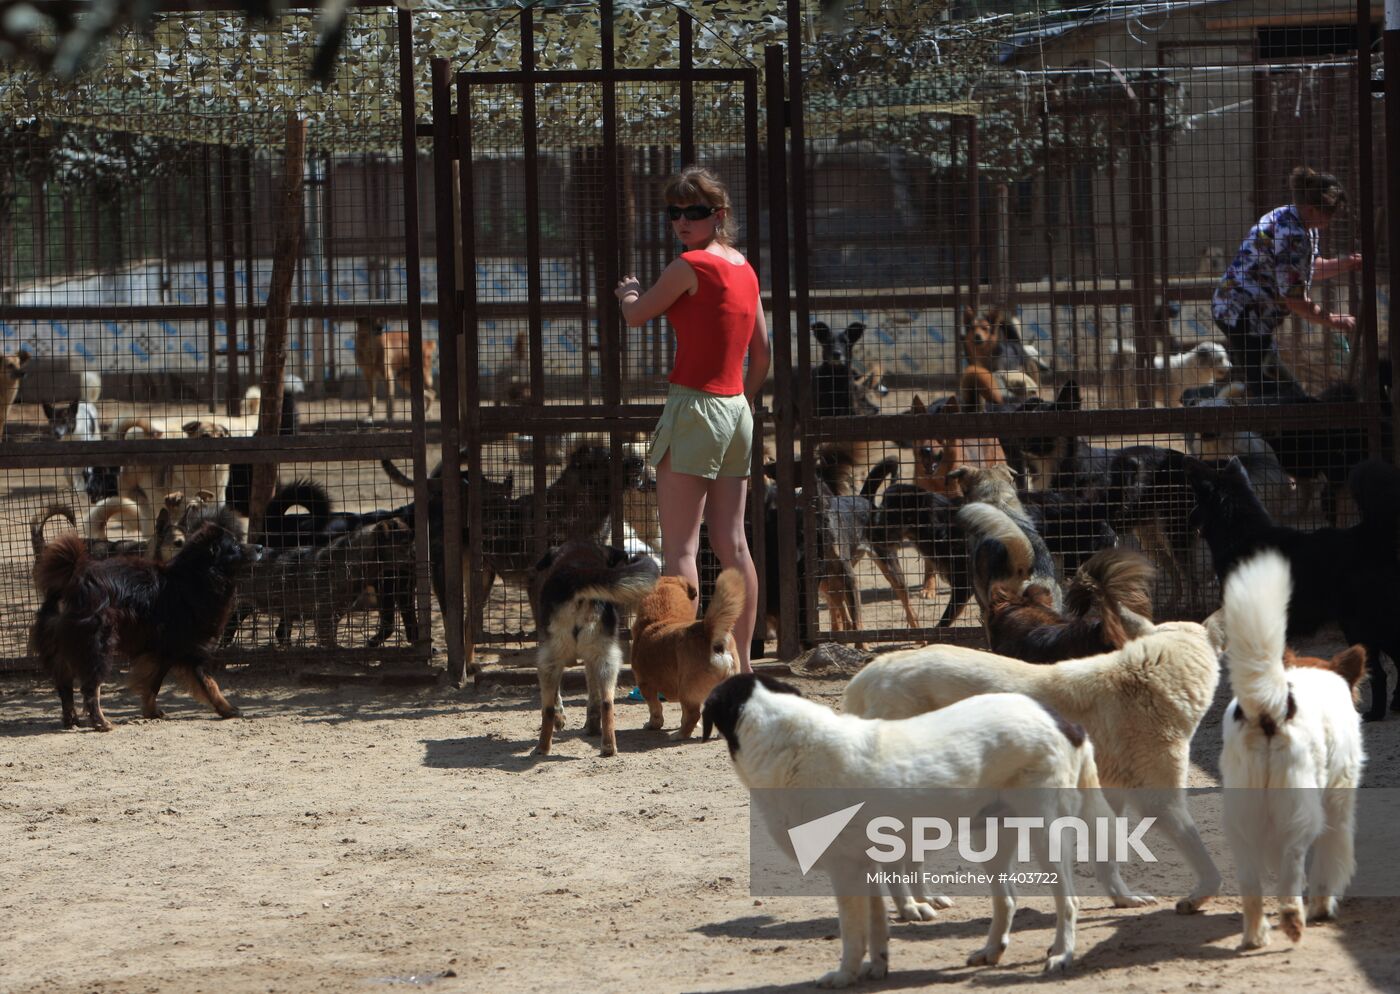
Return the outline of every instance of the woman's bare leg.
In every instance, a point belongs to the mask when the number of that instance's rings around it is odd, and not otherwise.
[[[669,451],[656,468],[658,513],[662,539],[665,575],[684,577],[699,589],[697,558],[700,529],[706,506],[707,488],[710,481],[703,477],[675,472],[671,468]]]
[[[708,482],[707,512],[705,516],[710,542],[722,567],[739,569],[745,583],[745,601],[743,611],[736,622],[733,632],[737,646],[741,673],[751,672],[750,645],[755,625],[758,594],[758,581],[744,529],[745,510],[749,480],[742,477],[720,477]]]

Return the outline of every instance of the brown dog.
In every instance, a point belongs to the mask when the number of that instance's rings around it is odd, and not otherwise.
[[[407,331],[390,331],[372,318],[359,318],[356,322],[355,346],[354,351],[356,363],[366,384],[369,398],[368,420],[372,422],[376,417],[377,383],[384,382],[387,399],[388,416],[391,421],[394,417],[396,385],[403,387],[405,394],[411,394],[409,335]],[[424,340],[422,346],[423,376],[425,403],[431,403],[434,397],[432,389],[432,364],[437,342]]]
[[[16,354],[0,357],[0,434],[2,434],[11,408],[16,398],[21,382],[26,372],[25,367],[33,357],[27,350],[21,349]]]
[[[959,381],[959,402],[965,411],[979,411],[985,406],[995,409],[1013,401],[1021,401],[1034,394],[1038,386],[1033,378],[1019,370],[1000,369],[1003,347],[1000,329],[1004,320],[1001,310],[995,309],[980,317],[969,305],[964,312],[964,332],[962,338],[966,363]]]
[[[641,693],[648,703],[650,717],[644,728],[659,731],[663,726],[663,710],[659,695],[681,702],[683,719],[675,738],[690,738],[700,718],[702,706],[712,689],[737,670],[737,647],[731,631],[745,603],[744,577],[733,568],[722,571],[716,582],[714,594],[702,620],[695,620],[698,591],[688,580],[678,577],[662,577],[638,607],[631,650],[631,665]]]
[[[955,498],[962,494],[962,486],[950,474],[962,467],[982,468],[1006,464],[1005,452],[996,438],[940,438],[929,436],[914,441],[914,483],[921,489]],[[951,396],[929,408],[918,394],[911,401],[910,414],[958,414],[963,410],[957,397]]]

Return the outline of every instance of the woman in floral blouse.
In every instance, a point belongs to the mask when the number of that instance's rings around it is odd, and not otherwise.
[[[1350,334],[1356,327],[1352,315],[1327,312],[1308,295],[1314,279],[1324,280],[1361,267],[1361,255],[1318,259],[1318,237],[1345,204],[1345,192],[1334,176],[1300,166],[1291,173],[1290,186],[1295,202],[1269,212],[1251,229],[1213,295],[1213,318],[1226,337],[1234,370],[1244,378],[1248,396],[1289,402],[1307,397],[1306,392],[1280,359],[1274,333],[1291,313],[1311,323]]]

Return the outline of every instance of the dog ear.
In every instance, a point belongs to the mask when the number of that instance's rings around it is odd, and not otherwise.
[[[1061,388],[1056,398],[1055,405],[1057,409],[1076,411],[1081,409],[1082,400],[1079,386],[1075,380],[1069,379]]]
[[[1358,689],[1361,683],[1367,674],[1367,652],[1365,646],[1357,644],[1349,647],[1333,656],[1331,660],[1333,671],[1343,678],[1354,691]]]
[[[28,363],[32,358],[32,354],[25,349],[21,348],[17,354],[18,363],[22,366]]]
[[[860,340],[867,327],[861,322],[857,321],[853,321],[846,327],[846,336],[849,344],[853,344]]]
[[[196,497],[204,501],[209,502],[215,500],[215,495],[211,492],[207,490],[201,490],[196,492]]]
[[[555,547],[550,549],[536,562],[532,568],[537,574],[550,568],[556,559],[560,551],[560,547]]]
[[[831,338],[831,334],[830,327],[824,322],[820,321],[812,322],[811,331],[818,342],[824,345],[830,344]]]
[[[1188,455],[1183,458],[1183,467],[1189,484],[1199,492],[1206,492],[1213,488],[1213,479],[1216,471],[1204,462],[1194,457]]]
[[[699,592],[695,585],[686,579],[685,583],[685,587],[688,599],[695,600],[699,597]]]
[[[947,478],[951,480],[958,480],[969,479],[973,477],[975,473],[975,469],[970,466],[960,466],[948,472]]]
[[[963,320],[965,328],[969,330],[976,321],[976,312],[970,304],[964,306]]]
[[[994,581],[987,593],[989,610],[994,610],[1017,601],[1019,597],[1008,583],[1001,581]]]
[[[1235,476],[1245,484],[1249,486],[1249,478],[1247,472],[1238,456],[1232,456],[1222,471]]]
[[[52,421],[57,410],[52,405],[47,402],[41,402],[41,406],[46,418]]]
[[[915,394],[911,401],[909,413],[918,414],[923,414],[927,412],[927,408],[920,395]]]
[[[198,420],[194,420],[186,423],[182,426],[182,431],[186,434],[192,436],[199,431],[202,425],[202,421]]]

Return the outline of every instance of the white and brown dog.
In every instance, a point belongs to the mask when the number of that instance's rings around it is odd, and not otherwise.
[[[846,687],[843,709],[870,718],[902,718],[942,708],[978,694],[1013,692],[1025,694],[1086,728],[1095,742],[1100,773],[1104,787],[1136,790],[1126,802],[1155,818],[1193,869],[1198,881],[1190,895],[1177,903],[1179,913],[1195,912],[1218,891],[1222,879],[1189,811],[1184,793],[1190,765],[1190,740],[1213,700],[1220,668],[1217,653],[1201,624],[1169,621],[1113,652],[1047,665],[1029,663],[966,647],[943,645],[886,653],[872,660]],[[1104,883],[1118,906],[1137,906],[1151,900]],[[900,911],[905,918],[932,918],[934,909],[902,900]]]
[[[1082,729],[1021,694],[991,694],[972,698],[937,713],[890,721],[863,719],[802,698],[797,689],[765,675],[744,674],[728,678],[711,693],[702,712],[705,739],[716,728],[726,741],[738,776],[749,789],[792,788],[1055,788],[1075,790],[1095,809],[1108,813],[1099,792],[1093,748]],[[881,979],[889,972],[888,929],[881,895],[844,889],[842,882],[868,880],[867,872],[876,869],[863,834],[858,840],[839,836],[812,865],[831,876],[841,894],[837,899],[842,944],[839,968],[818,979],[817,986],[842,989],[860,978]],[[999,846],[986,866],[993,882],[993,917],[986,944],[967,959],[970,965],[995,965],[1007,949],[1015,899],[1002,874],[1013,854],[1011,846]],[[1074,959],[1077,901],[1069,891],[1069,866],[1049,861],[1048,846],[1037,845],[1037,860],[1055,876],[1056,934],[1044,965],[1047,971],[1065,970]],[[787,847],[787,830],[796,827],[799,801],[791,812],[773,810],[767,824],[779,846]],[[1042,798],[1061,792],[1037,790],[1026,792]]]
[[[1328,663],[1296,660],[1286,649],[1287,607],[1293,590],[1288,560],[1276,550],[1267,550],[1238,566],[1227,578],[1217,624],[1223,632],[1230,683],[1235,693],[1223,720],[1222,782],[1225,789],[1224,824],[1236,861],[1244,915],[1243,949],[1267,945],[1270,928],[1262,910],[1265,891],[1280,895],[1280,926],[1295,943],[1302,938],[1306,920],[1330,919],[1355,870],[1354,845],[1355,790],[1360,786],[1365,755],[1353,691],[1365,675],[1366,654],[1362,646],[1349,647]],[[1306,914],[1303,903],[1305,880],[1308,897]]]
[[[651,556],[633,555],[589,541],[571,541],[547,553],[529,572],[529,591],[539,633],[537,660],[542,706],[541,727],[536,753],[549,754],[554,732],[565,727],[561,687],[564,668],[580,660],[584,663],[589,703],[584,734],[602,734],[601,755],[610,757],[616,753],[614,698],[623,657],[617,636],[621,625],[618,607],[633,607],[654,587],[660,570]]]

